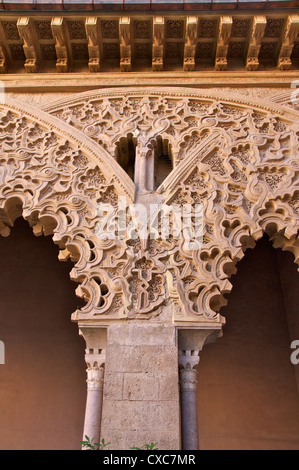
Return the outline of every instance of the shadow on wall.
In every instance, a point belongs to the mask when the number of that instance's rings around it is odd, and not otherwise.
[[[18,219],[9,237],[0,239],[0,325],[1,339],[5,345],[5,365],[0,365],[0,449],[5,450],[18,449],[33,450],[80,449],[84,419],[86,392],[86,377],[84,355],[85,342],[78,334],[77,325],[71,322],[71,315],[80,303],[75,294],[76,285],[68,277],[73,264],[58,261],[58,249],[53,243],[51,237],[35,237],[29,225],[22,219]]]
[[[292,351],[290,347],[292,340],[299,339],[299,318],[298,314],[299,294],[298,286],[299,274],[292,254],[274,249],[266,236],[257,243],[253,250],[247,250],[245,258],[237,265],[238,271],[231,279],[234,288],[228,298],[228,305],[220,311],[227,321],[222,338],[204,348],[198,370],[198,405],[200,448],[205,449],[253,450],[258,449],[299,449],[299,366],[292,365],[290,358]]]

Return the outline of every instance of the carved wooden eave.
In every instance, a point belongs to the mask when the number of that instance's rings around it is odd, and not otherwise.
[[[299,70],[299,27],[298,14],[287,10],[269,11],[229,11],[223,15],[215,12],[181,13],[171,14],[171,8],[168,13],[158,14],[140,13],[87,12],[74,15],[69,12],[61,12],[57,11],[53,14],[27,10],[22,15],[11,12],[0,13],[0,72],[7,73],[36,72],[40,73],[71,72],[101,73],[108,72],[151,72],[183,71],[188,72],[211,71],[229,71]]]

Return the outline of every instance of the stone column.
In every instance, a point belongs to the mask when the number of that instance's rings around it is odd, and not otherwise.
[[[87,366],[87,394],[84,425],[83,436],[83,440],[87,436],[91,441],[94,437],[94,442],[98,444],[100,437],[101,421],[103,394],[105,359],[106,329],[93,327],[80,327],[80,334],[84,337],[86,342],[85,359]]]
[[[214,342],[221,332],[221,325],[215,329],[206,328],[198,329],[178,329],[178,341],[179,355],[178,359],[179,367],[180,389],[181,409],[181,422],[182,444],[182,450],[199,450],[197,401],[197,369],[200,358],[200,353],[204,345],[211,342]]]
[[[197,396],[196,392],[197,386],[197,366],[199,362],[199,351],[186,350],[186,351],[179,351],[179,369],[181,404],[181,420],[182,442],[182,450],[198,450],[199,448],[198,428],[197,405]]]

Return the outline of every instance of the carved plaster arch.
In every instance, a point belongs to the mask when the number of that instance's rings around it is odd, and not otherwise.
[[[129,201],[133,201],[135,188],[130,179],[123,170],[119,169],[109,154],[84,135],[79,135],[72,128],[53,117],[26,105],[21,106],[12,100],[7,99],[0,107],[0,232],[2,236],[8,236],[16,218],[22,216],[28,221],[36,235],[53,235],[53,241],[60,247],[59,260],[71,259],[75,264],[71,272],[71,278],[80,284],[75,292],[86,301],[86,305],[79,311],[81,315],[112,312],[117,302],[116,316],[126,315],[128,288],[117,276],[113,280],[99,265],[113,253],[113,257],[122,256],[122,249],[113,240],[100,240],[95,233],[95,227],[99,220],[97,209],[99,202],[116,203],[118,196],[125,196]]]
[[[218,311],[225,302],[223,295],[232,290],[229,278],[247,248],[265,232],[269,234],[275,245],[291,251],[298,263],[299,196],[298,181],[299,112],[277,103],[226,92],[224,97],[220,91],[174,88],[155,88],[143,89],[123,88],[110,90],[99,90],[78,94],[53,104],[44,109],[89,136],[100,146],[104,147],[113,157],[117,140],[129,132],[139,135],[144,146],[159,135],[169,140],[174,158],[174,169],[158,189],[156,194],[160,194],[167,205],[204,202],[204,237],[201,249],[193,252],[186,252],[183,241],[148,240],[146,245],[128,240],[126,251],[133,264],[123,264],[122,277],[129,283],[130,299],[130,315],[135,318],[146,318],[159,314],[161,305],[166,304],[169,297],[172,301],[173,321],[187,323],[220,323],[224,321]]]

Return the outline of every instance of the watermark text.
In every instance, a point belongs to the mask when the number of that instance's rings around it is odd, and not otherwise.
[[[5,346],[3,341],[0,341],[0,364],[5,364]]]
[[[126,198],[121,196],[118,200],[116,207],[110,204],[104,203],[99,204],[97,208],[97,215],[100,219],[96,226],[96,233],[98,237],[103,240],[114,239],[123,240],[127,239],[136,240],[136,239],[145,240],[151,239],[167,241],[174,240],[183,240],[186,250],[197,250],[202,246],[203,236],[203,204],[197,204],[193,205],[189,204],[178,205],[156,204],[149,204],[148,207],[142,204],[127,204]]]
[[[299,340],[293,340],[291,344],[291,349],[294,349],[290,357],[291,363],[294,365],[298,365],[299,363]]]

